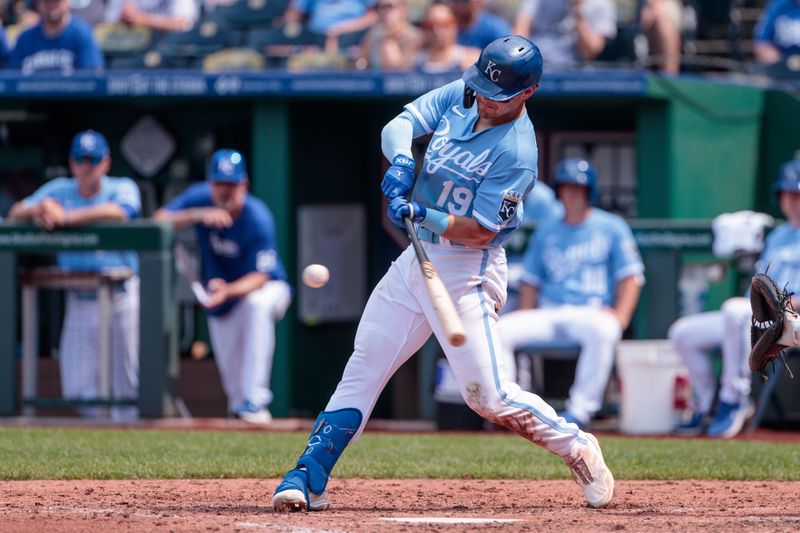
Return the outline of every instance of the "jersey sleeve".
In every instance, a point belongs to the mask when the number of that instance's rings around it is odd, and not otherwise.
[[[530,241],[523,257],[523,272],[521,278],[523,282],[537,287],[541,286],[543,280],[545,276],[544,266],[542,260],[545,230],[542,228],[537,228]]]
[[[768,6],[759,19],[754,29],[754,39],[759,42],[765,42],[769,43],[773,42],[775,35],[775,21],[779,12],[778,8],[780,2],[773,2]]]
[[[430,134],[435,131],[444,113],[453,105],[461,103],[463,97],[464,83],[460,80],[456,80],[448,84],[424,94],[404,107],[411,115],[414,126],[415,138],[418,132]]]
[[[535,173],[530,169],[518,167],[513,167],[484,180],[478,187],[474,203],[472,216],[483,226],[491,231],[498,232],[507,227],[515,227],[519,224],[523,211],[520,207],[523,200],[529,193],[535,182]]]
[[[279,264],[276,247],[276,242],[274,232],[274,220],[268,209],[260,210],[255,223],[256,230],[249,244],[247,252],[243,259],[251,272],[260,272],[268,275],[272,278],[276,278],[275,274]]]
[[[644,267],[639,252],[638,247],[629,226],[620,220],[619,223],[614,225],[614,238],[612,244],[610,269],[616,282],[630,276],[641,276],[644,271]]]
[[[141,202],[141,197],[139,189],[135,182],[128,178],[124,178],[119,181],[112,197],[112,201],[120,206],[126,213],[129,219],[139,217],[142,209]]]
[[[82,25],[80,32],[80,47],[76,59],[76,69],[85,70],[89,70],[102,69],[104,65],[103,57],[99,47],[92,34],[88,26]]]
[[[68,184],[67,178],[56,178],[44,184],[32,194],[28,197],[22,200],[22,205],[27,208],[31,207],[39,203],[45,198],[49,197],[58,200],[59,202],[63,202],[63,192]]]
[[[205,183],[198,183],[193,185],[173,199],[169,203],[164,206],[164,209],[172,212],[195,207],[207,207],[211,205],[210,191],[209,186]]]

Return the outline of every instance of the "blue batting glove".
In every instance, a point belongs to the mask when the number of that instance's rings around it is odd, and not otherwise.
[[[393,158],[392,164],[384,175],[381,185],[382,192],[387,199],[391,200],[399,196],[405,196],[411,188],[414,178],[415,160],[404,155],[398,155]]]
[[[387,214],[391,222],[396,226],[402,229],[406,228],[403,219],[409,216],[413,222],[420,222],[425,219],[427,212],[426,207],[416,202],[410,202],[405,198],[401,196],[394,198],[388,205]]]

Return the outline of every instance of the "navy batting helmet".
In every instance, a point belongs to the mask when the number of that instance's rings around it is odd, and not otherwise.
[[[238,151],[227,149],[223,149],[215,152],[212,157],[211,163],[208,170],[208,180],[212,182],[241,183],[247,179],[247,173],[243,156]]]
[[[554,181],[554,185],[556,189],[563,184],[575,184],[587,187],[589,191],[589,200],[591,204],[595,204],[598,194],[597,176],[594,168],[588,160],[577,158],[570,158],[562,161],[558,164],[555,170]]]
[[[777,178],[773,186],[773,190],[777,192],[786,191],[800,192],[800,161],[795,160],[785,163],[781,168]]]
[[[516,35],[511,35],[494,40],[485,47],[476,63],[465,70],[462,76],[466,86],[464,91],[471,91],[490,99],[503,101],[510,99],[529,88],[538,85],[542,76],[543,61],[541,53],[536,45],[527,39]]]

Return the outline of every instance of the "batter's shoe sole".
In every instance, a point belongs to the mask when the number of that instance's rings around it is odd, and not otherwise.
[[[303,491],[296,489],[286,489],[275,494],[272,501],[274,510],[277,512],[288,513],[310,511],[322,511],[327,510],[330,506],[327,490],[321,495],[317,495],[309,491],[310,497],[310,503],[307,502]]]

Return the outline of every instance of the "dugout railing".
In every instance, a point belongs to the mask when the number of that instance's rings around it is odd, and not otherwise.
[[[140,269],[140,357],[138,406],[142,417],[160,417],[175,414],[178,370],[177,329],[172,252],[174,233],[171,225],[150,221],[133,221],[122,224],[104,224],[81,228],[66,228],[48,232],[36,226],[11,224],[0,225],[0,293],[5,299],[3,318],[0,322],[0,416],[15,415],[18,410],[21,397],[17,376],[19,311],[18,289],[20,282],[17,255],[23,253],[52,253],[60,251],[131,250],[138,253]]]

